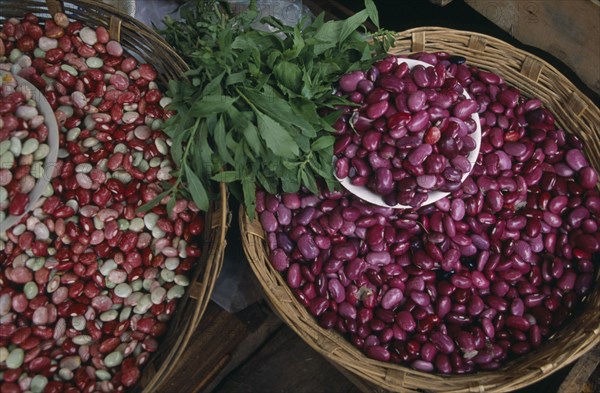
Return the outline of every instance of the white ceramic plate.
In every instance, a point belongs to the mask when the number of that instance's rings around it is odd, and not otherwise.
[[[385,207],[392,207],[396,209],[408,209],[413,207],[406,205],[398,204],[394,206],[387,205],[381,196],[372,191],[365,186],[357,186],[352,184],[349,177],[341,179],[336,176],[334,170],[334,175],[348,191],[366,201],[373,204]],[[471,170],[463,175],[461,182],[468,177],[473,169],[479,153],[481,144],[481,126],[478,114],[474,113],[471,117],[476,122],[476,130],[469,135],[476,141],[476,148],[470,152],[467,158],[471,164]],[[450,194],[449,192],[435,191],[428,192],[428,199],[420,206],[425,206],[434,203],[439,200]],[[431,67],[432,65],[421,61],[410,59],[402,59],[403,62],[407,63],[410,69],[417,65],[422,65],[426,67]],[[467,99],[471,98],[467,92],[463,90],[463,96]]]
[[[42,93],[29,82],[18,76],[12,75],[17,81],[19,87],[26,88],[32,92],[32,97],[36,102],[38,111],[44,116],[46,125],[48,129],[48,138],[46,142],[50,149],[49,153],[45,159],[44,168],[44,175],[37,181],[35,186],[29,195],[29,202],[24,213],[19,216],[8,215],[0,224],[0,233],[4,232],[20,221],[23,216],[28,213],[39,200],[50,181],[52,173],[56,164],[59,146],[59,134],[58,125],[53,111],[50,105]]]

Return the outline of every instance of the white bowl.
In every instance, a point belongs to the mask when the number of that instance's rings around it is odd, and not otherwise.
[[[391,207],[397,209],[409,209],[414,207],[408,205],[398,204],[391,206],[385,203],[382,197],[369,189],[365,186],[356,186],[351,183],[351,178],[347,177],[342,179],[338,178],[334,170],[334,175],[347,190],[367,202],[384,207]],[[476,145],[475,149],[470,152],[467,158],[471,164],[471,170],[463,175],[461,181],[462,183],[469,176],[475,165],[481,146],[481,126],[478,114],[474,113],[471,117],[476,122],[476,129],[473,133],[469,134],[475,141]],[[450,192],[434,191],[430,191],[427,198],[421,206],[425,206],[434,203],[439,200],[450,194]],[[410,59],[402,59],[411,69],[417,65],[422,65],[429,68],[433,65],[421,61]],[[463,96],[467,99],[471,98],[467,92],[463,90]]]
[[[45,119],[45,123],[48,129],[48,138],[46,142],[50,149],[49,154],[46,156],[44,164],[44,174],[36,183],[33,189],[29,194],[29,202],[24,213],[18,216],[8,215],[0,224],[0,233],[3,233],[19,222],[23,216],[29,212],[36,204],[42,195],[50,181],[52,173],[56,164],[59,147],[59,131],[57,122],[52,108],[42,93],[29,82],[18,76],[12,75],[16,80],[19,87],[26,88],[32,92],[32,99],[36,102],[39,113],[43,115]]]

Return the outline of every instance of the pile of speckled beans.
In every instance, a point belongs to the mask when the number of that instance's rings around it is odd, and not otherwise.
[[[160,129],[170,113],[164,109],[169,102],[158,89],[155,69],[127,55],[119,42],[111,40],[105,27],[91,28],[69,20],[59,12],[52,20],[42,21],[30,13],[22,20],[8,19],[0,33],[0,58],[5,57],[0,69],[23,77],[40,90],[53,109],[60,128],[60,150],[50,183],[41,197],[19,223],[0,235],[0,377],[3,392],[122,391],[139,381],[141,369],[158,346],[158,338],[166,332],[168,323],[189,282],[188,274],[201,252],[194,241],[203,229],[203,220],[194,203],[181,199],[167,207],[169,195],[161,198],[164,183],[172,182],[169,149],[170,140]],[[13,81],[2,85],[0,111],[0,171],[0,194],[11,201],[0,205],[11,214],[23,214],[29,192],[42,171],[44,157],[48,154],[47,129],[36,109],[35,98],[20,91]],[[138,211],[141,205],[159,196],[160,203],[147,212]]]

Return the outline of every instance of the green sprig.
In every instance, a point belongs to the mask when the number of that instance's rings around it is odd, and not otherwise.
[[[262,18],[261,22],[270,25],[272,32],[254,29],[258,13],[253,0],[248,11],[234,16],[216,0],[197,0],[193,6],[182,11],[182,21],[165,18],[166,29],[162,32],[168,42],[184,57],[190,68],[187,81],[171,81],[168,94],[173,100],[169,108],[177,113],[166,123],[165,131],[172,141],[171,153],[178,168],[175,184],[165,194],[181,192],[192,198],[201,210],[208,210],[211,181],[227,182],[232,193],[244,202],[249,214],[253,216],[257,184],[269,192],[297,192],[302,186],[317,194],[320,182],[331,189],[336,186],[332,164],[334,138],[332,126],[340,114],[336,107],[352,104],[333,94],[339,78],[345,73],[360,69],[368,69],[375,61],[384,57],[393,41],[390,32],[380,31],[369,33],[364,24],[369,18],[377,27],[379,23],[376,8],[372,0],[365,0],[366,9],[343,21],[325,21],[322,14],[310,22],[305,18],[295,26],[287,26],[273,17]]]

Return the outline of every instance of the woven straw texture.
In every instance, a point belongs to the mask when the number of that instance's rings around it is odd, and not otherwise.
[[[161,340],[159,349],[152,357],[144,369],[140,381],[134,390],[148,392],[164,390],[163,384],[168,381],[168,377],[184,352],[208,304],[213,288],[222,266],[226,242],[225,237],[230,218],[228,210],[226,186],[220,183],[218,199],[214,201],[205,216],[205,229],[202,240],[202,256],[193,268],[190,278],[191,283],[186,294],[179,302],[178,307],[169,324],[169,330]],[[41,17],[47,18],[57,12],[62,11],[71,19],[80,21],[90,27],[105,26],[113,39],[120,41],[126,51],[141,60],[154,66],[158,72],[158,82],[165,88],[169,80],[185,78],[184,73],[188,69],[185,63],[161,37],[144,24],[119,11],[115,8],[99,1],[89,0],[71,0],[67,1],[53,0],[1,0],[0,25],[7,19],[12,17],[21,18],[26,12],[32,12]]]
[[[289,326],[309,345],[331,361],[382,389],[398,392],[504,392],[526,387],[576,360],[600,342],[600,291],[596,290],[586,299],[583,312],[543,344],[538,350],[507,363],[500,370],[466,375],[445,376],[420,372],[409,368],[369,359],[334,330],[321,329],[311,314],[299,303],[287,285],[283,276],[273,269],[268,259],[268,250],[264,232],[258,220],[251,222],[242,209],[239,216],[242,232],[244,251],[272,307]],[[423,51],[431,52],[445,51],[466,57],[468,63],[499,74],[510,84],[519,88],[524,95],[541,99],[546,107],[554,113],[560,126],[582,138],[586,146],[586,153],[596,169],[600,168],[600,110],[570,82],[553,67],[539,58],[492,37],[476,33],[435,27],[421,27],[397,34],[396,46],[391,52],[395,54],[406,54]]]

